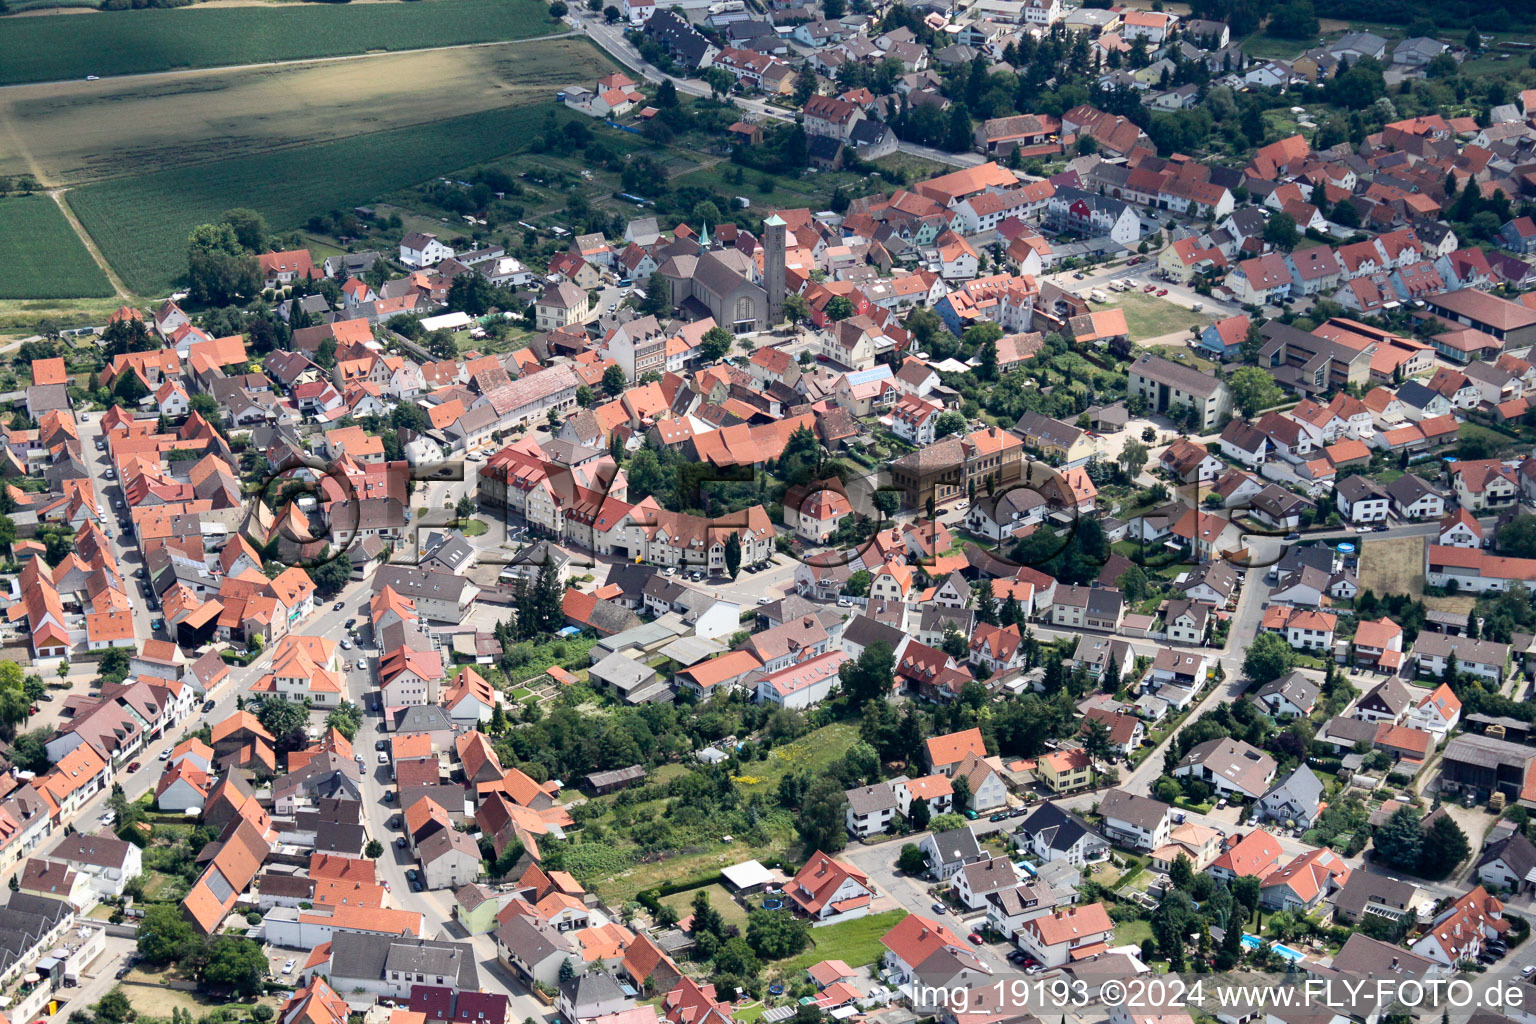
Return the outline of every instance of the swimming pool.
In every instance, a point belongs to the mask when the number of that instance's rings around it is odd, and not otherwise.
[[[1304,959],[1305,954],[1282,944],[1273,944],[1271,947],[1272,951],[1293,962],[1298,962]],[[1242,937],[1241,942],[1244,947],[1250,950],[1258,950],[1261,945],[1261,940],[1256,936],[1245,933]]]

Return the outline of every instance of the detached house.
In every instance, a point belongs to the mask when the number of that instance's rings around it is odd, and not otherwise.
[[[852,867],[836,860],[817,850],[784,888],[784,894],[816,927],[865,916],[874,897],[874,890],[867,876]]]

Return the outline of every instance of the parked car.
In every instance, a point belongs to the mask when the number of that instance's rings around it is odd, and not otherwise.
[[[389,756],[387,752],[380,752],[377,761],[381,764],[388,764],[389,760]]]
[[[398,848],[402,848],[402,849],[406,847],[406,838],[402,836],[397,838],[394,845]]]
[[[1156,291],[1156,297],[1162,297],[1168,295],[1168,289],[1164,288]]]
[[[212,711],[216,706],[216,702],[211,699],[206,701],[205,701],[202,707],[202,712],[205,713]]]
[[[936,902],[931,905],[932,912],[936,914],[944,914],[948,908],[942,903]]]
[[[132,773],[136,772],[140,769],[142,765],[140,761],[134,761],[128,765],[127,772]]]
[[[345,606],[344,602],[336,602],[333,606],[333,611],[342,611]]]
[[[1010,815],[1006,812],[999,812],[990,816],[989,821],[996,822],[1006,820]]]
[[[967,937],[969,942],[970,942],[974,945],[982,945],[984,941],[983,937],[977,932],[972,931]]]

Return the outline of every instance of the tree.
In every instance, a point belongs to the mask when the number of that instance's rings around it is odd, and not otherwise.
[[[187,253],[189,291],[194,300],[216,305],[232,305],[260,294],[262,282],[256,258],[241,245],[233,227],[227,223],[198,225],[189,236]]]
[[[674,108],[680,105],[675,85],[670,78],[664,78],[658,88],[656,98],[656,105],[663,109]]]
[[[1300,242],[1300,234],[1295,220],[1289,213],[1277,212],[1270,216],[1263,233],[1264,240],[1282,251],[1290,251]]]
[[[365,854],[368,859],[372,860],[376,860],[384,854],[384,846],[378,839],[371,839],[365,849]]]
[[[707,330],[701,339],[699,349],[701,358],[710,363],[716,362],[728,355],[733,339],[729,332],[717,326]]]
[[[1120,575],[1116,582],[1128,601],[1138,602],[1147,595],[1149,581],[1145,572],[1141,567],[1133,565]]]
[[[119,986],[114,986],[93,1008],[98,1021],[103,1021],[109,1024],[124,1024],[135,1016],[131,1002]]]
[[[593,408],[596,404],[596,397],[590,386],[583,384],[578,387],[576,394],[576,400],[579,407],[586,409]]]
[[[845,824],[846,796],[839,782],[830,776],[823,775],[813,783],[801,809],[797,822],[797,832],[806,854],[818,850],[826,853],[834,853],[845,847],[847,835]]]
[[[264,218],[259,212],[246,208],[236,208],[225,212],[222,218],[223,223],[229,225],[241,247],[252,253],[259,253],[266,250],[269,230]]]
[[[957,810],[963,810],[969,807],[973,796],[968,778],[957,774],[951,781],[952,793],[951,806]]]
[[[616,364],[610,366],[604,371],[601,381],[602,389],[611,397],[617,397],[623,394],[627,387],[628,381],[623,369]]]
[[[1147,447],[1142,442],[1130,437],[1126,441],[1117,461],[1128,478],[1134,479],[1146,465],[1149,455]]]
[[[856,311],[852,301],[845,296],[837,295],[828,301],[824,311],[829,322],[839,322],[855,315]]]
[[[1177,888],[1169,888],[1164,894],[1152,917],[1151,923],[1153,935],[1162,954],[1169,959],[1171,968],[1178,961],[1182,961],[1184,945],[1187,936],[1195,927],[1198,917],[1189,894],[1185,891]]]
[[[764,960],[780,960],[799,955],[810,943],[810,927],[807,921],[794,915],[754,909],[749,915],[746,938],[753,951]]]
[[[876,640],[864,649],[855,660],[843,663],[839,668],[839,680],[843,692],[855,708],[862,707],[867,701],[887,698],[894,684],[895,659],[893,649],[882,640]]]
[[[1469,841],[1464,832],[1448,814],[1441,813],[1423,833],[1420,861],[1416,873],[1426,878],[1439,879],[1448,876],[1471,852]]]
[[[1285,640],[1275,633],[1260,632],[1250,645],[1244,658],[1243,667],[1244,675],[1253,683],[1260,686],[1279,678],[1295,666],[1295,652]]]
[[[268,967],[268,961],[260,946],[249,938],[221,935],[210,940],[206,953],[206,962],[202,968],[201,979],[205,984],[230,987],[240,998],[248,998],[261,992]]]
[[[818,86],[816,75],[807,64],[803,64],[793,81],[793,96],[796,106],[802,106],[817,92]]]
[[[1373,840],[1377,859],[1388,866],[1411,872],[1418,872],[1423,846],[1423,840],[1418,813],[1413,808],[1405,806],[1394,812],[1374,835]]]
[[[859,569],[850,574],[842,589],[845,594],[855,597],[867,597],[873,578],[869,570]]]
[[[932,815],[930,805],[926,799],[918,799],[911,802],[908,816],[908,820],[911,828],[916,831],[923,831],[929,827]]]
[[[737,576],[741,567],[742,551],[739,534],[733,531],[727,535],[723,546],[725,566],[727,574],[734,580]]]
[[[793,326],[810,320],[810,313],[808,305],[803,297],[797,294],[792,294],[785,297],[783,305],[783,311],[786,318]]]
[[[1310,39],[1316,36],[1319,30],[1319,23],[1311,0],[1293,0],[1274,9],[1267,27],[1268,34],[1285,39]]]
[[[1084,721],[1081,732],[1082,750],[1095,762],[1108,759],[1113,747],[1109,726],[1103,721],[1096,719],[1089,719]]]
[[[1234,401],[1244,416],[1250,418],[1262,410],[1277,404],[1284,398],[1283,393],[1269,372],[1259,367],[1243,367],[1234,371],[1227,381]]]
[[[618,22],[622,16],[621,11],[616,7],[612,5],[608,5],[603,12],[604,20],[606,24],[614,24]]]
[[[187,955],[197,943],[199,938],[176,904],[157,904],[149,907],[139,923],[136,938],[137,953],[146,961],[152,964],[166,964],[180,959]]]
[[[339,593],[351,581],[351,566],[349,558],[344,553],[331,551],[328,547],[326,554],[335,556],[308,570],[319,596],[329,597]]]
[[[934,432],[935,440],[965,431],[968,425],[964,414],[957,410],[952,409],[941,412],[934,422]]]
[[[1187,891],[1191,889],[1194,879],[1192,863],[1188,857],[1181,852],[1170,866],[1169,877],[1174,887]]]
[[[355,738],[363,717],[362,709],[352,702],[343,700],[339,706],[331,711],[327,717],[326,724],[328,728],[334,729],[350,741]]]
[[[908,843],[903,845],[898,856],[897,865],[899,870],[909,875],[921,875],[927,868],[927,857],[916,844]]]
[[[296,730],[303,731],[308,723],[308,712],[304,704],[291,702],[277,697],[270,697],[261,701],[256,713],[257,720],[275,737],[281,737]]]

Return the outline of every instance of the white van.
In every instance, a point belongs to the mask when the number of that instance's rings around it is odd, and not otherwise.
[[[1092,301],[1100,303],[1105,303],[1109,300],[1106,293],[1096,288],[1090,291],[1090,297]]]

